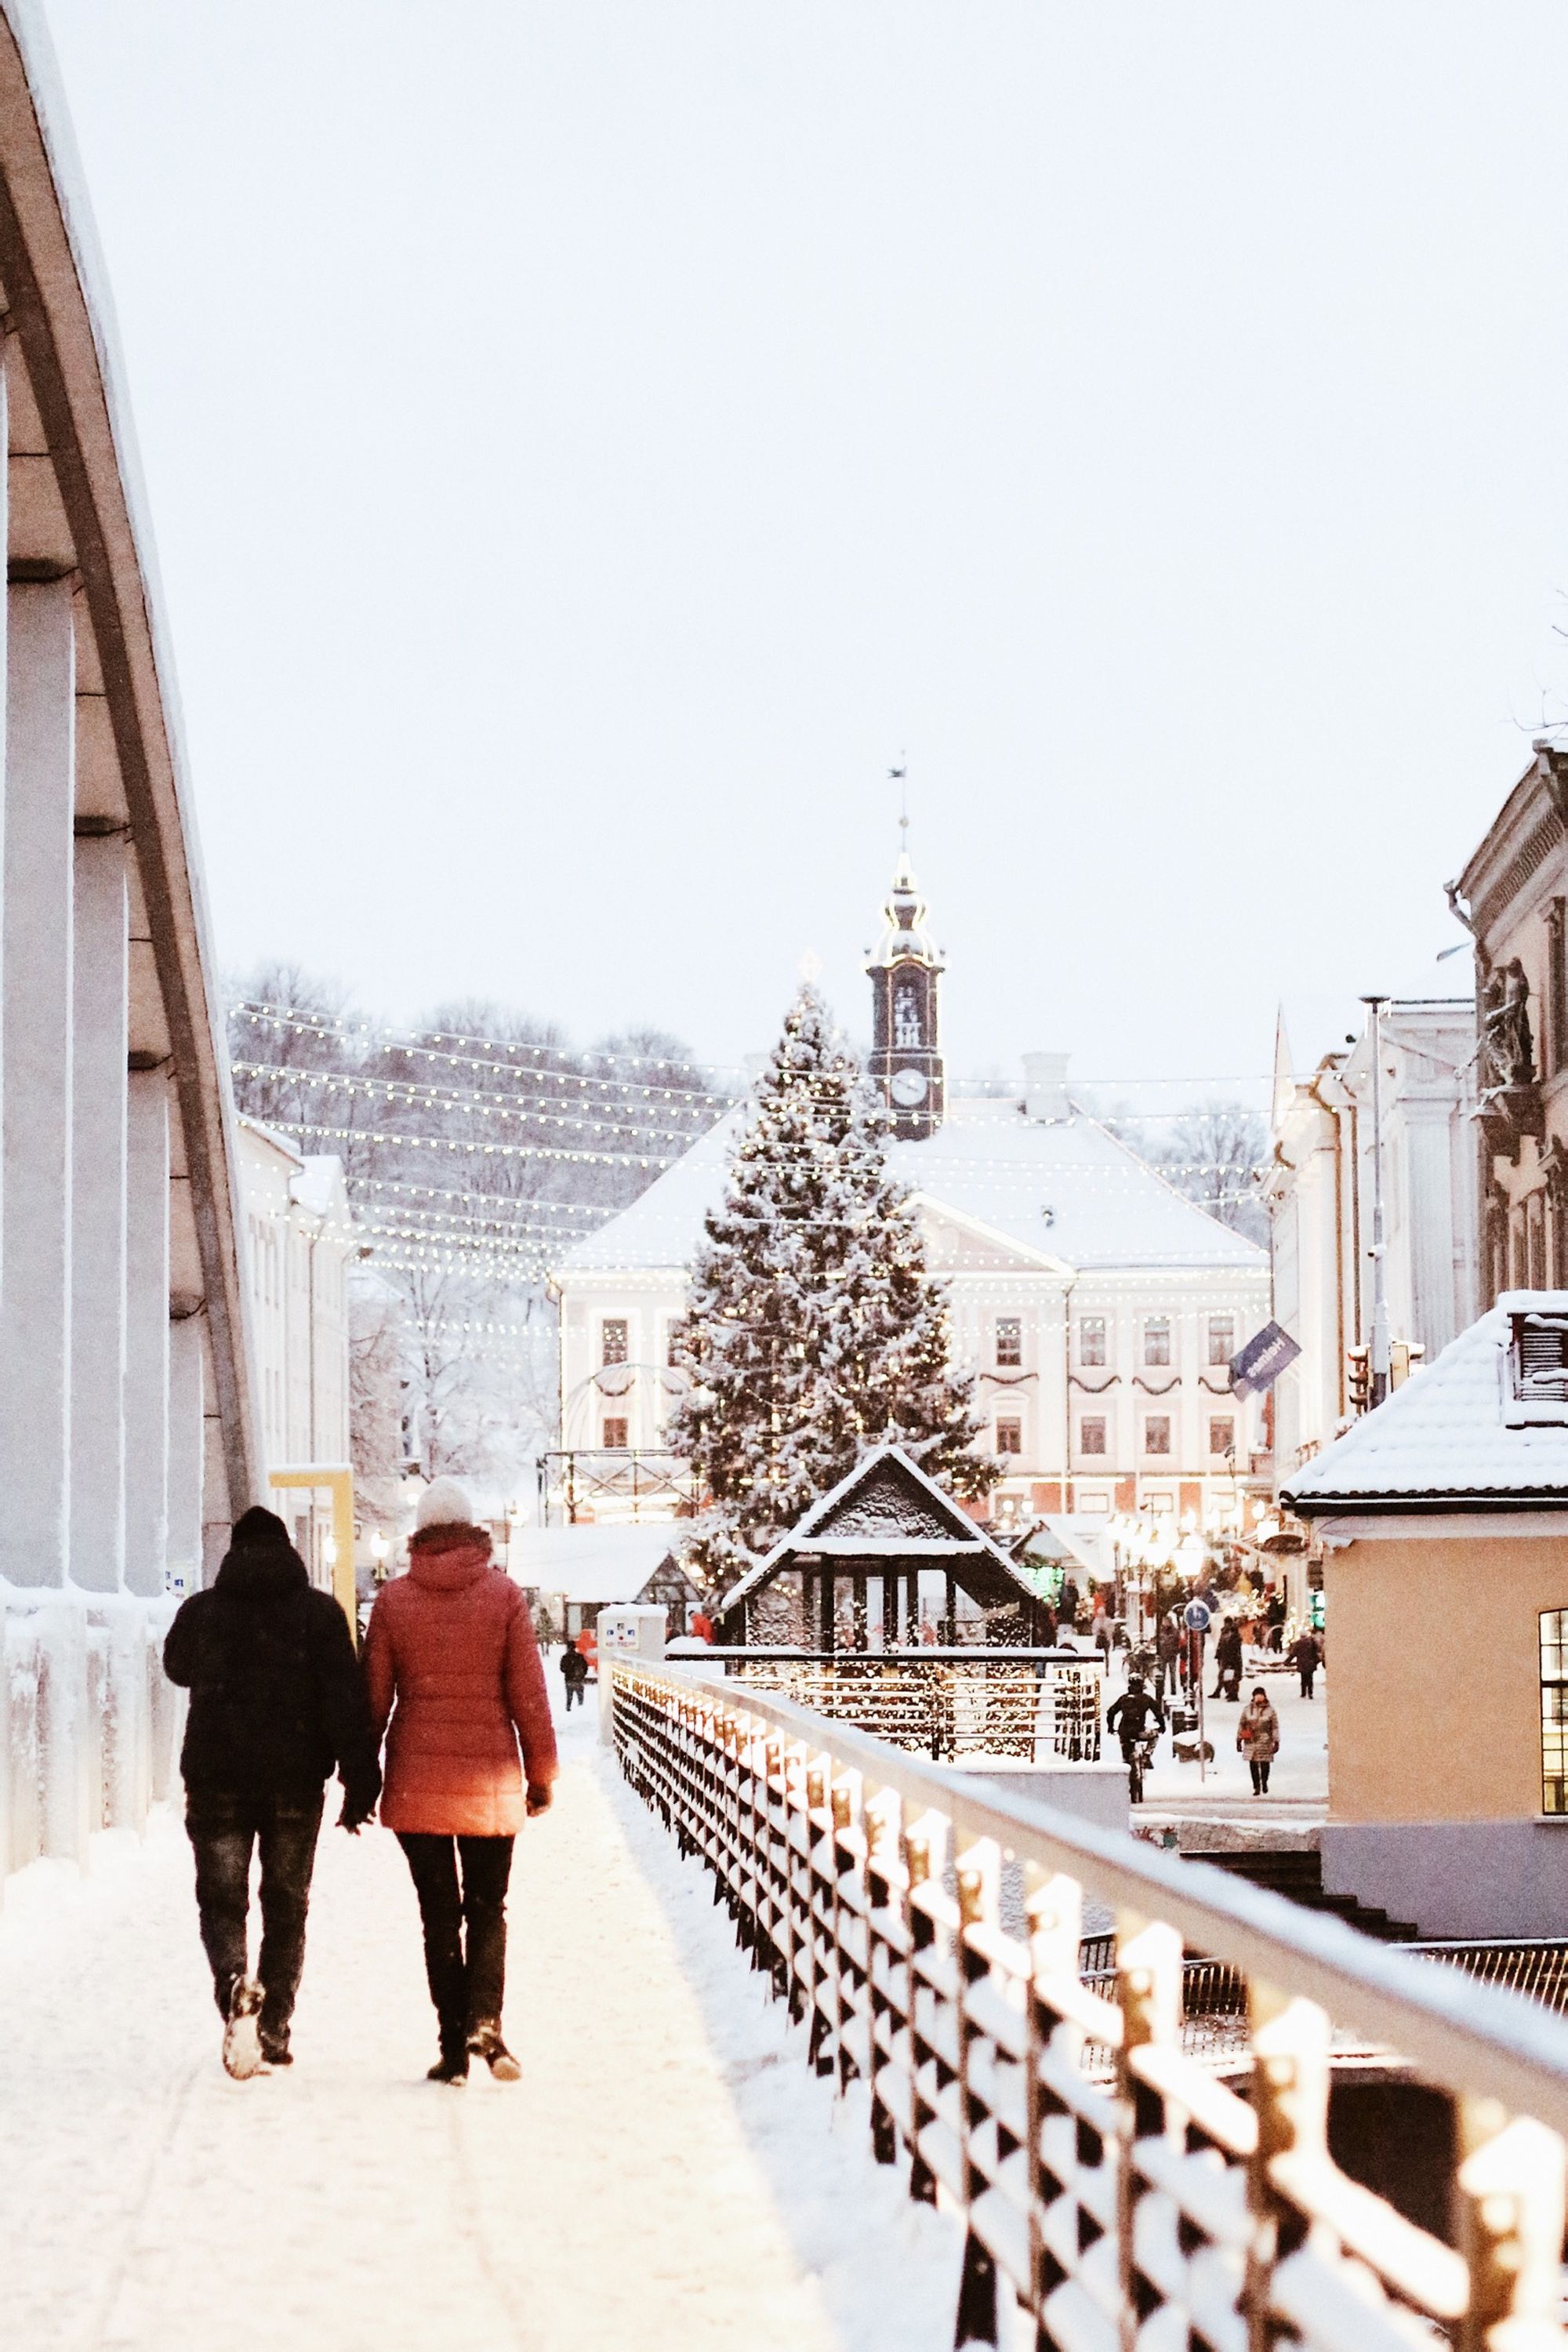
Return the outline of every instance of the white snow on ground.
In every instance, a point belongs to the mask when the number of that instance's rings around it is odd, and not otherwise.
[[[1213,1700],[1214,1671],[1212,1653],[1205,1663],[1205,1735],[1216,1752],[1200,1778],[1198,1764],[1176,1761],[1169,1736],[1162,1737],[1145,1782],[1145,1808],[1154,1812],[1181,1811],[1187,1805],[1242,1820],[1320,1821],[1326,1816],[1328,1795],[1326,1667],[1319,1670],[1313,1699],[1302,1698],[1296,1672],[1273,1669],[1258,1672],[1254,1659],[1241,1680],[1239,1703]],[[1280,1748],[1272,1765],[1268,1795],[1254,1798],[1247,1762],[1236,1748],[1237,1720],[1259,1682],[1265,1687],[1280,1722]],[[1113,1687],[1121,1688],[1119,1674]]]
[[[738,1953],[707,1878],[625,1789],[595,1746],[592,1696],[566,1731],[567,1765],[555,1808],[519,1841],[507,2023],[525,2079],[509,2089],[479,2077],[460,2093],[425,2084],[434,2040],[407,1872],[390,1835],[323,1832],[293,2070],[242,2085],[226,2080],[195,1923],[188,1849],[176,1820],[160,1815],[143,1846],[126,1835],[98,1840],[89,1874],[39,1864],[7,1885],[0,1931],[0,2343],[54,2352],[948,2352],[962,2237],[954,2220],[908,2201],[900,2175],[871,2161],[858,2096],[840,2103],[805,2063],[802,2037]]]

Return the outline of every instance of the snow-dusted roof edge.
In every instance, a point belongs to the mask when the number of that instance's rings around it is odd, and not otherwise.
[[[839,1501],[884,1461],[894,1460],[908,1472],[951,1520],[962,1524],[963,1539],[989,1555],[1016,1581],[1023,1581],[1012,1559],[911,1456],[896,1444],[882,1442],[862,1454],[849,1473],[812,1505],[801,1519],[736,1584],[719,1605],[724,1612],[745,1597],[791,1549],[808,1548],[811,1533]]]

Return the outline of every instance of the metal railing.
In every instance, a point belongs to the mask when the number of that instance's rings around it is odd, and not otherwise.
[[[1197,2346],[1229,2352],[1296,2343],[1314,2352],[1405,2352],[1437,2339],[1473,2352],[1563,2352],[1559,2314],[1568,2100],[1568,2031],[1554,2018],[1224,1874],[952,1774],[776,1697],[676,1668],[609,1663],[612,1737],[628,1782],[713,1874],[742,1947],[802,2021],[817,2071],[866,2087],[876,2157],[903,2166],[912,2197],[952,2200],[967,2224],[955,2343],[995,2344],[1006,2293],[1032,2317],[1041,2352]],[[1339,2169],[1328,2154],[1327,2120],[1333,2027],[1349,2023],[1457,2097],[1454,2246],[1429,2234]],[[1210,1954],[1244,1984],[1248,2098],[1181,2044],[1183,1947]],[[1115,1975],[1105,1990],[1079,1976],[1084,1893],[1116,1913]],[[1003,1866],[1022,1875],[1022,1933],[1003,1926]]]
[[[824,1716],[937,1760],[980,1755],[1025,1760],[1097,1761],[1101,1752],[1101,1668],[1100,1660],[1077,1652],[965,1646],[900,1651],[810,1651],[751,1647],[716,1650],[710,1654],[730,1680],[784,1696]]]

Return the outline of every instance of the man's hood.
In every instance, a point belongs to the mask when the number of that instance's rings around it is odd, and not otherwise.
[[[225,1556],[213,1588],[232,1600],[264,1605],[310,1589],[310,1578],[302,1559],[291,1546],[268,1545],[264,1547],[236,1546]]]

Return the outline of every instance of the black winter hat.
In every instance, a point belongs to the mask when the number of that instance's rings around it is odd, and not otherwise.
[[[231,1539],[232,1548],[251,1552],[272,1551],[292,1552],[293,1547],[289,1530],[281,1518],[263,1507],[255,1506],[247,1509],[234,1524]]]

